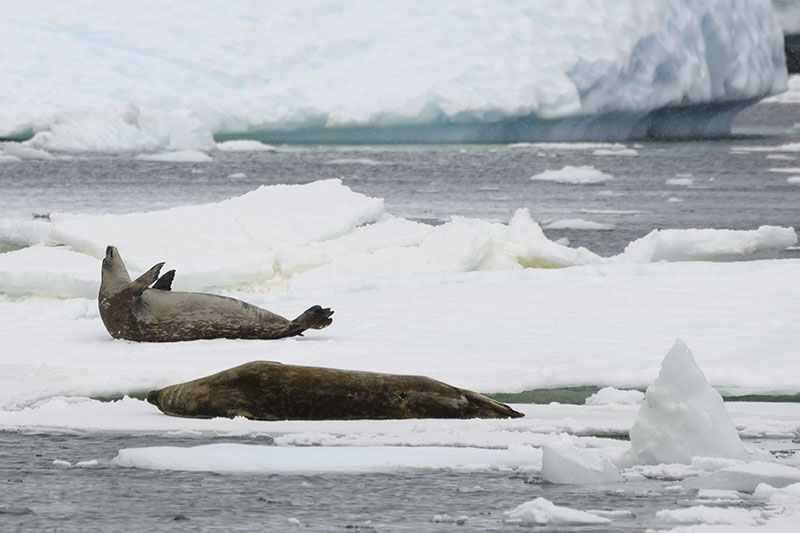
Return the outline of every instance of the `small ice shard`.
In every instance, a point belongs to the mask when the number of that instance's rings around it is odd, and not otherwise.
[[[688,488],[728,490],[743,492],[753,492],[760,484],[765,483],[777,488],[782,488],[800,482],[800,469],[788,465],[760,462],[753,462],[744,464],[733,465],[702,476],[689,478],[683,481],[682,485]]]
[[[695,361],[689,348],[681,341],[677,340],[662,362],[662,367],[658,377],[647,390],[637,418],[630,432],[631,447],[627,457],[633,463],[648,464],[675,463],[690,464],[693,457],[720,457],[741,460],[745,460],[748,455],[726,410],[721,396],[709,384]]]
[[[543,446],[542,465],[542,475],[545,481],[557,484],[589,484],[622,482],[622,477],[616,468],[607,460],[591,449],[584,449],[576,447],[567,437]]]
[[[612,520],[586,512],[556,505],[544,498],[539,497],[534,500],[524,503],[511,511],[505,512],[506,522],[522,524],[559,524],[584,525],[609,524]]]

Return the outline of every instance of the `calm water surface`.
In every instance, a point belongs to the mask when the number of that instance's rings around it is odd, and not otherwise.
[[[595,526],[556,525],[535,527],[537,531],[642,531],[647,528],[668,528],[677,525],[657,519],[657,511],[695,505],[696,491],[680,492],[669,488],[675,482],[651,480],[609,485],[570,486],[545,484],[535,476],[505,472],[464,473],[445,471],[424,471],[399,473],[303,475],[231,474],[155,471],[115,467],[109,463],[120,448],[147,446],[190,446],[209,443],[209,439],[103,434],[32,434],[0,432],[0,531],[51,531],[66,532],[115,531],[378,531],[389,532],[444,531],[518,531],[521,525],[509,522],[504,513],[538,497],[572,509],[616,511],[611,525]],[[55,465],[52,461],[88,462],[88,466],[71,468]],[[745,497],[742,508],[758,507],[763,502]],[[262,439],[238,439],[239,443],[270,445]]]

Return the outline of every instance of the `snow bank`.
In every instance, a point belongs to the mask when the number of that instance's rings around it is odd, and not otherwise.
[[[645,395],[641,391],[635,390],[620,390],[613,387],[605,387],[593,394],[585,400],[585,405],[597,405],[622,404],[639,405],[643,400]]]
[[[462,471],[478,471],[500,468],[525,468],[539,457],[532,449],[495,450],[476,448],[426,447],[366,447],[358,446],[336,447],[291,447],[250,445],[231,443],[223,443],[184,448],[178,447],[123,448],[111,462],[117,466],[158,470],[277,473],[382,472],[425,469],[452,469]]]
[[[34,146],[51,150],[99,151],[213,149],[212,134],[248,134],[265,138],[305,141],[500,141],[694,134],[728,131],[732,116],[741,105],[785,89],[786,77],[781,29],[767,0],[729,0],[654,2],[605,0],[514,2],[499,5],[451,0],[424,5],[404,0],[369,4],[318,0],[300,5],[281,3],[229,5],[188,2],[109,5],[97,0],[84,0],[56,6],[35,1],[6,6],[0,25],[0,94],[5,95],[0,115],[0,138],[35,133]]]
[[[797,243],[798,238],[794,229],[771,226],[762,226],[755,230],[750,231],[715,229],[674,230],[653,230],[645,236],[629,244],[621,255],[615,256],[615,260],[624,262],[639,263],[665,261],[728,261],[745,259],[775,258],[778,252]]]
[[[610,524],[611,520],[588,512],[576,510],[566,507],[556,505],[544,498],[539,497],[534,500],[522,504],[513,510],[505,513],[506,522],[527,525],[535,524],[544,525],[593,525]]]
[[[99,284],[99,264],[107,244],[117,245],[131,274],[141,273],[160,260],[177,270],[176,290],[249,290],[259,292],[288,289],[298,295],[333,290],[358,290],[394,286],[412,278],[445,276],[477,271],[517,271],[526,268],[556,268],[589,265],[680,261],[737,260],[771,258],[798,241],[794,229],[765,226],[753,231],[711,230],[656,230],[631,244],[618,256],[606,259],[583,248],[572,248],[549,240],[526,208],[517,211],[508,224],[458,217],[442,225],[433,226],[391,216],[383,210],[383,200],[356,193],[335,179],[302,185],[263,186],[244,195],[215,203],[119,215],[51,214],[49,219],[25,220],[0,219],[0,244],[16,250],[0,254],[0,294],[94,298]],[[551,224],[547,228],[606,228],[581,219]]]
[[[586,184],[602,184],[614,177],[601,171],[591,166],[577,166],[567,165],[559,170],[550,170],[531,176],[530,180],[541,181],[548,181],[565,184],[583,185]]]
[[[726,410],[721,397],[709,384],[686,345],[678,339],[664,358],[658,378],[647,390],[636,421],[630,431],[631,449],[627,458],[636,463],[654,464],[663,463],[690,463],[695,456],[719,457],[745,460],[748,455]]]

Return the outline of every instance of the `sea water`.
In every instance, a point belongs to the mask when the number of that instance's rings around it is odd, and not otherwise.
[[[459,215],[507,222],[516,208],[527,207],[539,223],[580,218],[612,226],[613,230],[545,229],[551,239],[568,238],[572,246],[584,246],[605,256],[621,252],[626,244],[656,228],[718,228],[753,229],[765,224],[800,227],[800,187],[787,180],[800,165],[800,152],[778,149],[800,139],[799,131],[774,126],[799,115],[797,106],[761,106],[739,122],[740,135],[724,139],[669,143],[628,143],[624,146],[582,145],[350,146],[286,146],[270,152],[214,152],[211,163],[168,163],[138,160],[135,154],[60,154],[57,159],[0,164],[0,217],[24,219],[56,212],[130,212],[223,200],[265,184],[302,183],[336,177],[357,192],[384,198],[390,214],[437,224]],[[546,484],[535,475],[512,471],[468,472],[428,470],[373,474],[278,475],[165,472],[115,467],[110,461],[121,448],[162,445],[189,446],[237,439],[98,433],[0,432],[0,531],[280,531],[294,529],[310,531],[444,531],[516,530],[519,525],[507,522],[503,513],[539,496],[570,508],[615,511],[613,530],[675,527],[656,518],[656,511],[692,505],[693,492],[676,490],[668,479],[645,479],[607,486],[563,486]],[[592,166],[614,177],[601,186],[549,183],[529,179],[532,175],[566,166]],[[549,525],[544,530],[605,530],[608,526]],[[746,496],[740,506],[757,507],[762,503]],[[270,446],[270,438],[237,440]],[[781,257],[799,257],[797,248],[783,252]],[[772,443],[793,450],[793,443]]]
[[[114,466],[109,461],[120,448],[147,446],[194,446],[210,439],[136,435],[17,433],[0,433],[0,530],[79,532],[102,531],[363,531],[516,531],[521,525],[510,521],[505,513],[539,496],[564,507],[602,511],[613,518],[613,531],[641,531],[647,528],[668,528],[677,525],[657,518],[657,511],[695,506],[696,490],[678,488],[673,480],[649,479],[604,485],[556,485],[544,483],[538,475],[507,471],[467,472],[449,471],[410,471],[390,473],[340,473],[305,475],[218,473],[141,470]],[[611,525],[554,524],[536,527],[543,531],[607,531]],[[211,441],[270,445],[269,439],[216,438]],[[753,509],[764,503],[742,493],[738,508]]]
[[[62,159],[0,164],[0,218],[28,218],[56,212],[86,213],[147,211],[182,205],[221,201],[264,185],[304,183],[338,177],[354,191],[384,199],[387,211],[396,216],[438,224],[456,215],[508,222],[517,208],[527,208],[552,240],[567,238],[572,247],[583,246],[603,256],[619,254],[627,244],[655,229],[680,228],[757,229],[761,224],[800,227],[800,186],[790,183],[788,178],[800,174],[800,151],[768,152],[765,147],[777,148],[800,139],[800,130],[780,134],[740,136],[726,139],[617,145],[552,143],[548,144],[437,146],[285,146],[271,152],[213,152],[213,161],[202,163],[176,163],[139,160],[135,154],[65,154]],[[600,186],[553,183],[529,179],[542,172],[568,166],[590,166],[614,177]],[[581,218],[613,229],[547,229],[548,223]],[[757,112],[743,130],[763,131]],[[800,117],[799,106],[779,105],[785,114]],[[796,257],[798,252],[789,250],[780,257]],[[775,106],[763,106],[768,115]]]

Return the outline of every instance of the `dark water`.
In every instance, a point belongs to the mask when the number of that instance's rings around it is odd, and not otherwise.
[[[536,526],[536,531],[641,531],[647,528],[676,526],[656,519],[656,511],[690,506],[697,491],[677,492],[664,489],[672,482],[653,480],[630,482],[615,485],[569,486],[545,484],[531,475],[506,472],[470,473],[439,471],[369,474],[286,475],[198,473],[142,470],[116,467],[109,463],[120,448],[163,445],[190,446],[208,443],[209,439],[101,434],[29,434],[0,432],[0,532],[30,531],[87,532],[99,531],[384,531],[517,531],[521,525],[507,522],[504,513],[538,497],[572,509],[614,510],[628,512],[611,518],[613,523],[600,526]],[[69,467],[53,465],[55,459],[71,462],[97,461],[97,466]],[[754,500],[743,503],[746,508],[760,504]],[[270,444],[263,441],[238,439],[242,442]]]
[[[658,228],[709,228],[754,229],[764,224],[800,227],[800,186],[786,182],[794,174],[769,171],[774,168],[800,168],[800,152],[783,152],[794,160],[768,159],[769,152],[743,152],[744,147],[775,146],[800,141],[800,130],[789,130],[793,120],[800,122],[800,105],[763,105],[747,112],[736,122],[740,135],[731,139],[636,144],[637,157],[594,155],[595,146],[582,149],[538,146],[516,147],[487,145],[435,146],[286,147],[276,152],[213,152],[213,163],[171,163],[142,161],[129,154],[113,155],[78,154],[67,160],[0,164],[0,217],[27,218],[52,212],[130,212],[221,200],[250,191],[261,185],[308,182],[338,177],[355,191],[384,199],[387,210],[396,216],[438,223],[457,215],[508,222],[517,208],[528,208],[539,223],[574,217],[614,225],[613,231],[545,230],[551,239],[567,237],[572,246],[584,246],[601,255],[619,254],[628,243]],[[590,165],[615,177],[603,185],[569,185],[529,180],[532,175],[568,165]],[[691,176],[692,185],[669,185],[666,180]],[[784,257],[796,257],[799,253],[790,251]]]

